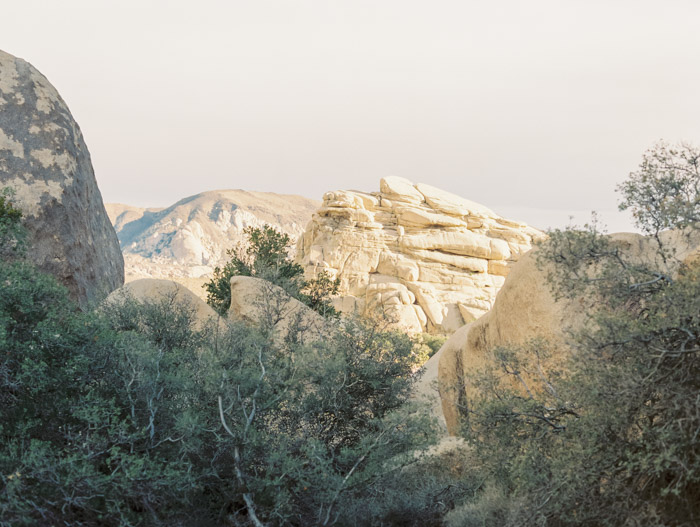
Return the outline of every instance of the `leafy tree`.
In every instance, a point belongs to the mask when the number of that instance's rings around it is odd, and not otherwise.
[[[696,236],[699,177],[697,166],[700,151],[687,146],[675,147],[660,144],[646,154],[640,168],[621,187],[624,208],[631,208],[640,227],[657,239],[656,256],[643,260],[629,258],[612,239],[601,234],[594,224],[582,230],[551,231],[549,240],[539,248],[539,262],[551,268],[550,284],[557,297],[577,302],[581,313],[589,313],[583,328],[571,334],[571,355],[566,364],[556,366],[547,361],[550,344],[536,341],[519,350],[495,350],[493,365],[471,378],[481,393],[470,402],[470,428],[467,433],[500,491],[507,497],[509,513],[492,511],[488,521],[506,525],[697,525],[700,520],[700,418],[697,395],[700,391],[700,266],[697,261],[679,262],[665,241],[679,235],[663,231],[669,228],[684,229],[687,236]],[[477,503],[487,495],[468,504],[473,515],[480,510]],[[502,382],[511,377],[516,383]]]
[[[282,287],[286,290],[292,289],[298,291],[298,284],[303,274],[301,266],[290,261],[288,254],[291,247],[291,238],[285,233],[281,233],[269,225],[265,225],[261,228],[247,226],[243,231],[247,238],[247,243],[228,250],[227,254],[230,258],[223,268],[215,267],[213,279],[204,285],[207,292],[207,302],[221,314],[225,313],[230,305],[230,280],[232,276],[254,276],[262,278]]]
[[[207,292],[207,303],[223,316],[231,304],[230,289],[230,280],[232,276],[252,276],[266,280],[282,288],[291,296],[301,301],[324,316],[334,317],[338,314],[329,301],[330,297],[338,292],[340,281],[331,279],[327,272],[323,271],[314,279],[305,282],[303,268],[289,258],[292,242],[288,234],[279,232],[270,225],[265,225],[261,228],[248,227],[243,230],[248,242],[226,252],[230,259],[222,268],[216,266],[212,279],[203,286]]]
[[[294,334],[280,342],[271,331],[254,331],[244,326],[233,325],[233,331],[213,351],[212,376],[220,412],[222,448],[226,448],[227,470],[233,469],[235,479],[232,494],[238,501],[230,507],[241,510],[255,524],[326,525],[355,523],[344,514],[346,496],[359,486],[367,485],[385,471],[389,462],[400,465],[412,459],[412,449],[432,437],[432,424],[419,414],[409,415],[402,409],[409,397],[416,357],[412,341],[404,335],[383,331],[368,321],[349,321],[325,340],[305,345]]]
[[[322,341],[307,345],[294,335],[279,340],[271,328],[222,323],[200,324],[192,310],[170,295],[144,302],[110,302],[91,314],[78,310],[65,289],[24,261],[2,261],[0,270],[0,526],[34,525],[119,526],[144,525],[353,525],[351,497],[414,459],[413,448],[431,440],[432,426],[427,418],[403,408],[410,394],[417,357],[412,342],[405,335],[389,333],[367,322],[349,322]]]
[[[623,197],[620,206],[621,210],[631,209],[638,227],[646,233],[656,235],[665,229],[693,227],[700,221],[700,150],[688,144],[670,145],[664,142],[660,142],[644,154],[639,170],[631,173],[629,178],[618,187]]]
[[[321,270],[315,278],[304,282],[300,290],[299,299],[315,311],[326,317],[335,317],[339,314],[332,305],[330,298],[339,293],[340,280],[331,278],[327,271]]]

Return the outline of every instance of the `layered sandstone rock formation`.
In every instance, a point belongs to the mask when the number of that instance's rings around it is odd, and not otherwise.
[[[95,178],[89,153],[80,130],[64,101],[45,77],[27,62],[0,51],[0,187],[9,187],[15,191],[15,201],[24,214],[24,223],[29,232],[29,257],[40,269],[57,277],[69,290],[72,296],[84,306],[103,297],[123,284],[124,276],[123,260],[118,241],[105,210]]]
[[[201,285],[213,271],[214,267],[223,265],[228,259],[226,251],[246,239],[243,231],[247,226],[258,227],[268,224],[296,239],[300,234],[319,205],[318,201],[298,196],[238,190],[221,190],[206,192],[185,198],[166,208],[142,208],[119,204],[106,204],[107,210],[119,238],[126,263],[126,281],[142,278],[169,278],[183,283],[200,295]]]
[[[586,318],[586,306],[581,300],[555,300],[550,291],[547,278],[548,270],[537,262],[536,251],[532,251],[516,263],[497,296],[493,307],[485,316],[461,329],[448,339],[438,353],[439,359],[438,375],[442,407],[448,429],[453,434],[459,431],[461,410],[467,407],[472,388],[468,382],[469,374],[476,372],[493,359],[492,351],[500,347],[507,347],[525,353],[527,349],[526,344],[535,339],[542,339],[550,343],[552,353],[548,360],[553,365],[560,368],[569,353],[567,331],[581,328]],[[657,243],[653,238],[631,233],[622,233],[610,235],[626,261],[633,264],[651,264],[672,274],[676,272],[680,263],[687,263],[700,257],[700,233],[694,232],[689,237],[676,231],[668,231],[661,234],[663,245],[675,248],[674,258],[663,262],[659,256]]]
[[[531,248],[532,242],[543,234],[524,224],[502,218],[483,206],[426,184],[414,184],[402,178],[389,177],[381,180],[379,192],[338,191],[325,193],[322,206],[314,215],[297,247],[297,258],[310,278],[324,270],[341,280],[341,297],[336,300],[336,307],[344,311],[370,312],[378,308],[396,318],[399,325],[412,332],[450,333],[487,312],[509,271],[510,265]]]

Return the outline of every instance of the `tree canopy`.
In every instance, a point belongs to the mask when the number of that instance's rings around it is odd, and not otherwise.
[[[292,243],[290,236],[277,230],[268,224],[262,227],[245,227],[244,232],[247,242],[227,251],[230,260],[222,267],[215,267],[212,279],[202,286],[207,290],[207,302],[222,315],[226,313],[231,303],[230,290],[230,280],[232,276],[252,276],[261,278],[281,287],[287,294],[301,301],[324,316],[333,317],[339,315],[330,302],[331,296],[337,294],[340,281],[332,278],[324,270],[311,280],[304,280],[304,269],[289,256]]]

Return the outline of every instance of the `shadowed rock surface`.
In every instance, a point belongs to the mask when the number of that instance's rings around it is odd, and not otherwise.
[[[189,309],[193,312],[196,329],[201,329],[212,323],[222,323],[222,320],[214,310],[191,291],[182,285],[170,280],[154,279],[139,279],[126,284],[114,292],[105,300],[105,304],[122,304],[129,301],[135,301],[139,303],[151,303],[166,302],[172,305],[174,309]]]
[[[298,300],[290,296],[281,288],[264,280],[258,278],[245,276],[233,276],[230,281],[231,287],[231,302],[228,314],[229,319],[266,327],[274,331],[277,339],[285,339],[291,335],[303,342],[313,342],[328,338],[332,330],[332,323]]]
[[[495,300],[494,307],[478,320],[462,328],[446,341],[439,353],[438,379],[443,411],[449,432],[455,434],[459,432],[461,416],[474,388],[468,381],[469,374],[477,372],[493,359],[492,352],[499,347],[508,347],[521,353],[524,345],[534,339],[543,339],[552,344],[553,353],[548,359],[553,364],[563,364],[570,351],[567,334],[568,330],[580,328],[585,320],[586,314],[579,299],[568,300],[564,299],[555,300],[548,285],[547,268],[538,263],[535,249],[521,258],[513,267]],[[658,254],[656,241],[652,238],[630,233],[616,233],[609,236],[628,262],[652,264],[658,268],[666,268],[671,275],[677,272],[679,262],[689,263],[700,255],[700,233],[694,232],[688,237],[676,231],[667,231],[660,234],[664,245],[675,249],[674,260],[663,263]]]
[[[71,294],[83,307],[99,300],[124,283],[124,264],[117,237],[107,215],[95,178],[90,156],[82,135],[67,106],[56,90],[42,74],[27,62],[0,51],[0,187],[10,187],[15,193],[14,200],[24,215],[24,224],[29,232],[28,258],[43,271],[53,275],[68,288]]]

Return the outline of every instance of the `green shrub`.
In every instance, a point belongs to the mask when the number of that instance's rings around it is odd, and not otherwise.
[[[410,393],[416,357],[411,339],[398,333],[388,333],[365,321],[350,322],[326,341],[304,346],[296,338],[276,342],[268,331],[240,324],[200,327],[192,311],[167,296],[145,302],[112,303],[91,314],[80,311],[57,282],[23,262],[1,262],[0,267],[0,349],[0,437],[0,525],[220,525],[252,522],[254,515],[267,525],[332,525],[341,521],[349,493],[374,481],[386,470],[388,459],[407,459],[414,449],[433,440],[433,425],[423,416],[402,409]]]
[[[521,350],[494,350],[494,365],[471,378],[483,396],[471,399],[468,433],[495,489],[515,504],[510,519],[499,518],[498,525],[697,525],[700,520],[700,415],[697,411],[700,388],[700,262],[677,262],[674,251],[664,244],[663,228],[680,227],[690,236],[697,227],[700,152],[689,147],[671,148],[661,144],[646,155],[641,167],[621,188],[625,197],[624,206],[632,209],[640,225],[657,239],[656,254],[634,262],[595,227],[550,232],[549,240],[539,248],[540,261],[551,266],[550,282],[555,296],[576,302],[581,312],[587,314],[584,328],[570,335],[571,357],[558,371],[541,367],[549,344],[538,341]],[[461,515],[484,509],[481,501],[464,504]],[[505,376],[517,380],[518,388],[502,381]]]
[[[244,231],[248,242],[226,252],[230,259],[222,268],[216,266],[212,279],[203,286],[207,292],[207,303],[223,316],[228,311],[231,302],[230,281],[233,276],[252,276],[263,279],[280,287],[290,296],[299,300],[326,317],[337,317],[338,313],[331,304],[330,297],[337,294],[340,282],[338,279],[333,280],[324,270],[314,279],[305,281],[303,267],[290,259],[291,239],[287,234],[278,231],[270,225],[266,225],[261,228],[247,227]]]

